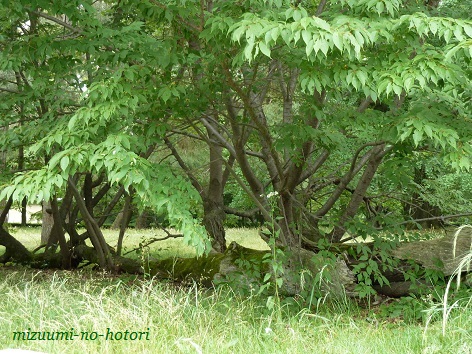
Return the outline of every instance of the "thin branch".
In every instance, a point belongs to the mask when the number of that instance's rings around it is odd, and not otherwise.
[[[358,107],[357,110],[357,112],[362,113],[366,110],[373,101],[372,101],[371,97],[366,97],[368,98],[364,99]]]
[[[316,11],[315,15],[318,17],[321,15],[324,10],[325,6],[326,6],[327,0],[321,0],[319,5]]]
[[[417,219],[409,220],[399,223],[398,223],[393,226],[397,226],[412,223],[416,223],[426,221],[440,220],[444,220],[458,218],[463,217],[472,216],[472,211],[468,213],[457,214],[451,215],[444,215],[433,217]]]
[[[217,144],[221,146],[226,148],[226,146],[220,142],[212,139],[208,139],[208,137],[204,138],[202,136],[190,133],[180,130],[173,129],[169,131],[173,134],[168,134],[168,138],[174,134],[177,134],[183,135],[191,138],[197,140],[213,144]],[[264,158],[263,154],[250,150],[243,150],[244,153],[250,156],[253,156],[262,159]]]
[[[119,201],[122,195],[124,194],[125,190],[123,186],[121,186],[117,193],[115,195],[112,200],[108,205],[103,212],[102,216],[100,218],[97,223],[99,227],[102,227],[108,217],[115,206]]]
[[[30,12],[44,18],[62,26],[73,31],[74,32],[79,33],[83,33],[82,29],[78,28],[75,27],[62,20],[48,14],[42,12],[31,10],[28,11]]]
[[[261,211],[258,209],[260,208],[255,208],[251,210],[247,211],[237,210],[237,209],[226,206],[224,206],[224,210],[226,214],[236,215],[237,216],[252,219],[256,216],[257,212]]]
[[[348,172],[352,173],[355,170],[357,158],[364,148],[369,147],[373,147],[385,144],[385,141],[378,141],[376,142],[366,143],[359,147],[356,151],[351,164],[350,171]]]
[[[236,153],[234,147],[216,130],[203,116],[200,120],[206,128],[212,132],[219,141],[232,155],[236,155]]]
[[[330,154],[329,150],[325,149],[323,151],[318,157],[313,164],[309,165],[299,178],[298,184],[302,183],[305,180],[314,174],[325,162],[329,156]]]
[[[173,234],[169,233],[166,229],[162,229],[167,235],[167,236],[160,238],[153,238],[151,239],[147,242],[123,254],[123,256],[125,256],[133,252],[135,252],[156,242],[166,240],[172,238],[182,238],[185,236],[182,234]]]
[[[179,165],[185,173],[189,179],[192,185],[198,192],[202,198],[204,195],[204,190],[202,186],[196,177],[192,172],[188,166],[183,160],[181,156],[174,146],[167,137],[166,138],[165,136],[164,141],[166,145],[170,150],[172,154],[177,161]]]
[[[240,186],[246,193],[255,203],[258,207],[262,214],[265,220],[269,222],[273,221],[272,217],[256,195],[247,187],[231,166],[224,160],[223,161],[227,168]],[[278,223],[274,222],[270,223],[274,225],[275,225],[276,228],[279,228]]]
[[[359,148],[358,148],[352,159],[351,165],[349,170],[340,180],[338,185],[331,195],[321,208],[316,212],[314,214],[315,217],[319,218],[327,214],[331,209],[337,201],[345,189],[345,188],[353,178],[360,170],[370,159],[373,153],[374,153],[373,149],[370,150],[356,163],[359,155],[365,147],[370,146],[377,146],[385,143],[383,142],[366,143]]]

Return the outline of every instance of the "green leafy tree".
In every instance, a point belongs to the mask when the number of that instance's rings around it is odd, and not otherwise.
[[[279,218],[276,224],[283,244],[294,247],[301,242],[309,246],[326,237],[338,243],[346,231],[357,232],[349,227],[368,195],[369,188],[380,166],[387,160],[407,157],[417,151],[427,150],[442,157],[444,162],[457,170],[470,168],[471,139],[470,122],[470,79],[471,21],[431,16],[428,12],[435,11],[434,5],[396,1],[357,1],[319,2],[247,1],[235,7],[227,3],[214,3],[216,10],[209,14],[202,37],[218,56],[218,63],[212,62],[226,80],[226,88],[221,92],[227,121],[218,139],[235,157],[252,197],[267,219],[271,219],[266,195],[271,191],[277,192]],[[257,178],[251,162],[255,157],[263,161],[267,173],[264,179]],[[267,101],[279,103],[280,113],[274,116],[269,113]],[[330,226],[328,233],[321,228],[323,224]]]
[[[160,103],[168,98],[163,90],[155,87],[165,85],[165,80],[159,80],[170,59],[160,56],[172,43],[146,33],[142,22],[122,19],[119,11],[104,2],[26,2],[16,1],[2,4],[2,29],[0,67],[2,71],[2,127],[7,129],[1,138],[4,147],[20,146],[28,148],[27,154],[37,162],[28,171],[20,172],[2,192],[0,198],[27,199],[32,203],[50,199],[56,227],[55,231],[63,256],[63,266],[70,266],[70,247],[83,242],[85,237],[90,237],[99,257],[101,267],[113,268],[112,256],[100,230],[104,218],[94,217],[93,209],[113,185],[118,185],[121,195],[126,191],[135,195],[141,206],[148,206],[157,211],[164,210],[168,215],[171,225],[183,231],[187,242],[196,246],[200,253],[207,248],[206,235],[188,210],[188,206],[198,196],[190,185],[168,166],[152,163],[147,159],[166,130],[169,117]],[[87,231],[86,235],[80,237],[75,230],[78,212],[84,221]],[[71,235],[71,245],[67,245],[63,229]],[[65,197],[59,207],[58,197]],[[73,218],[67,214],[72,209]]]
[[[274,0],[216,1],[71,1],[18,1],[1,3],[0,69],[2,73],[2,107],[3,146],[24,146],[36,164],[34,169],[19,174],[4,189],[0,198],[51,200],[64,262],[68,256],[63,229],[73,235],[75,226],[65,222],[66,201],[74,199],[76,213],[81,213],[103,266],[113,267],[100,230],[100,220],[92,211],[100,196],[115,185],[139,204],[167,212],[171,225],[184,231],[187,241],[202,251],[208,246],[203,229],[189,212],[189,206],[199,201],[204,209],[203,224],[214,241],[214,247],[224,250],[224,213],[238,213],[224,206],[224,194],[226,183],[238,183],[277,235],[279,243],[294,250],[300,246],[314,248],[322,238],[338,243],[346,233],[359,234],[359,223],[355,222],[374,191],[376,175],[386,163],[409,158],[426,150],[456,170],[470,170],[471,142],[470,108],[471,89],[472,21],[463,18],[442,17],[438,2],[387,0],[296,1]],[[178,135],[207,143],[208,178],[197,177],[175,142]],[[158,146],[172,153],[179,168],[147,159]]]

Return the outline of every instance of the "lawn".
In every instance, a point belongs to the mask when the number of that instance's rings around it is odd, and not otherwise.
[[[155,242],[148,246],[147,251],[154,257],[161,259],[178,256],[181,257],[191,257],[195,255],[194,249],[184,244],[180,238],[172,238],[166,240]],[[256,229],[235,228],[227,230],[227,239],[228,243],[234,241],[243,246],[249,248],[262,250],[269,249],[266,243],[259,237]],[[123,255],[138,247],[140,243],[146,243],[154,238],[163,238],[167,236],[165,232],[159,229],[138,230],[130,229],[126,231],[123,243]],[[10,227],[9,232],[29,249],[33,250],[40,245],[40,236],[41,229],[37,227],[17,228],[19,227]],[[103,232],[108,244],[114,247],[117,243],[119,230],[104,229]],[[4,253],[4,247],[0,245],[0,254]],[[131,252],[128,256],[133,256],[137,252]]]
[[[116,276],[88,270],[76,271],[41,271],[21,268],[13,265],[0,268],[0,348],[25,348],[53,353],[311,353],[470,353],[472,349],[472,307],[465,304],[451,312],[445,337],[441,333],[440,312],[426,328],[427,312],[417,321],[407,321],[401,316],[393,318],[382,316],[379,307],[363,308],[349,300],[328,301],[323,305],[307,309],[300,306],[282,307],[268,310],[265,299],[256,296],[242,297],[225,288],[215,290],[148,279],[137,279],[126,275]],[[177,240],[166,240],[165,243],[154,244],[152,252],[157,258],[179,250],[184,254],[192,253]],[[253,230],[231,230],[231,237],[246,241],[248,246],[258,241]],[[18,230],[14,235],[30,240],[33,249],[37,238],[33,231]],[[142,233],[136,231],[129,234],[125,244],[129,248],[138,243]],[[48,332],[58,340],[33,340],[34,332]],[[68,340],[57,337],[65,332],[73,334]],[[23,332],[26,339],[18,339],[19,333],[13,338],[15,332]],[[429,309],[435,310],[432,301]],[[154,230],[147,233],[152,238]]]

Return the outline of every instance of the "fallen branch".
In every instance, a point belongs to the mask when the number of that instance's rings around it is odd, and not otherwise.
[[[139,250],[152,244],[156,242],[166,240],[172,238],[181,238],[185,236],[181,234],[172,234],[165,229],[161,229],[167,234],[167,236],[160,238],[153,238],[151,239],[147,242],[143,244],[140,244],[140,246],[133,249],[123,254],[123,256]]]

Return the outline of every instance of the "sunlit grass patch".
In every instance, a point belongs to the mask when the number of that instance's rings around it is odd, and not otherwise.
[[[196,255],[194,248],[185,244],[181,238],[169,238],[165,240],[149,243],[154,239],[162,239],[169,235],[162,230],[158,229],[148,229],[144,230],[132,229],[127,229],[123,241],[123,249],[122,254],[135,258],[140,256],[136,251],[140,252],[143,246],[147,248],[147,253],[158,259],[162,259],[174,257],[192,257]],[[264,250],[268,248],[267,243],[260,238],[257,229],[250,229],[239,228],[227,230],[227,243],[229,244],[234,241],[243,246],[248,248]],[[25,228],[11,227],[9,232],[30,250],[37,248],[40,244],[41,227],[29,227]],[[119,230],[104,229],[103,234],[108,243],[113,247],[117,245]],[[174,230],[168,231],[174,235],[180,234]],[[0,254],[4,253],[4,247],[0,246]],[[87,244],[92,245],[88,239]],[[80,234],[83,230],[78,230]]]
[[[268,311],[263,300],[253,296],[244,298],[236,295],[229,289],[211,290],[200,289],[196,285],[180,287],[154,280],[137,280],[125,277],[118,277],[99,272],[38,271],[3,268],[0,272],[0,296],[2,300],[0,338],[0,348],[11,347],[22,347],[53,353],[295,353],[428,353],[463,352],[471,342],[470,330],[472,315],[470,308],[464,308],[460,314],[452,314],[450,336],[441,338],[441,325],[439,321],[431,324],[425,337],[423,324],[386,321],[369,312],[360,311],[351,305],[337,307],[333,304],[327,304],[316,312],[312,309],[296,310],[283,307],[280,312]],[[108,328],[112,332],[137,331],[149,331],[151,339],[142,341],[108,340],[102,338],[94,340],[52,341],[16,341],[11,338],[14,331],[26,331],[29,327],[31,331],[63,331],[72,329],[78,333],[84,332],[105,334]]]

